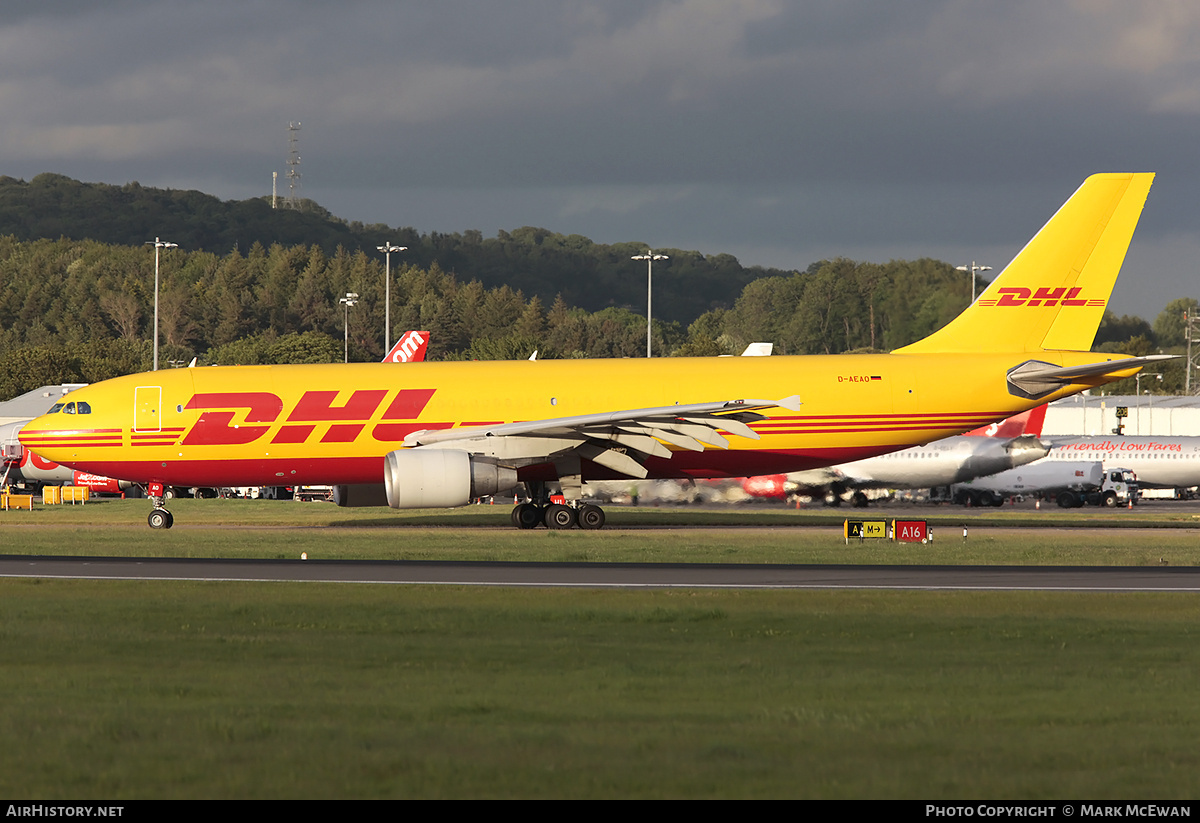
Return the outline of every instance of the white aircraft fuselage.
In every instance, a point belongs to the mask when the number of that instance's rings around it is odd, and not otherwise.
[[[883,455],[834,466],[828,469],[788,474],[784,485],[784,493],[815,495],[819,492],[831,491],[838,494],[850,490],[877,489],[913,489],[946,486],[1030,463],[1045,457],[1049,449],[1032,435],[1005,439],[976,435],[960,435]]]
[[[1040,462],[1050,464],[1075,461],[1097,461],[1103,463],[1105,469],[1116,467],[1131,469],[1136,475],[1139,485],[1144,488],[1187,488],[1200,486],[1200,436],[1058,436],[1044,439],[1051,444],[1050,453]]]

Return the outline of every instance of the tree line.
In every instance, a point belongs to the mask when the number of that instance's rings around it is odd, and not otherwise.
[[[352,361],[376,361],[384,355],[384,265],[377,255],[339,248],[330,256],[318,245],[254,245],[244,254],[236,249],[224,255],[173,248],[160,253],[158,307],[161,364],[237,364],[341,361],[345,341]],[[0,236],[0,397],[52,382],[90,381],[150,368],[154,328],[154,249],[63,239],[26,241]],[[930,332],[961,310],[967,299],[962,280],[946,265],[929,261],[858,264],[839,259],[815,266],[809,272],[754,280],[724,309],[709,310],[686,325],[678,320],[653,320],[653,347],[656,355],[736,354],[750,342],[771,341],[779,353],[818,353],[899,346]],[[392,267],[392,339],[406,329],[430,330],[429,359],[504,359],[529,357],[535,349],[542,358],[636,357],[645,355],[645,315],[625,308],[582,309],[557,295],[550,304],[505,285],[487,288],[479,280],[462,281],[437,265]],[[345,310],[338,300],[348,292],[358,294],[357,304]]]
[[[269,196],[228,202],[201,192],[149,188],[134,182],[120,186],[76,181],[63,175],[43,173],[28,181],[0,175],[0,233],[25,242],[49,238],[89,239],[110,245],[137,247],[159,235],[183,249],[224,255],[234,249],[247,256],[254,245],[317,248],[330,258],[340,249],[374,251],[386,241],[408,249],[392,259],[427,270],[436,264],[465,284],[477,280],[488,290],[506,285],[549,306],[560,294],[568,305],[595,312],[605,308],[644,309],[645,267],[629,259],[646,251],[646,243],[599,244],[579,235],[563,235],[542,228],[524,227],[486,237],[478,230],[444,233],[341,220],[310,200],[300,201],[301,209],[272,209]],[[708,309],[727,306],[743,287],[756,278],[786,271],[742,266],[731,254],[708,255],[680,249],[657,249],[670,257],[656,267],[657,314],[666,320],[689,322]]]

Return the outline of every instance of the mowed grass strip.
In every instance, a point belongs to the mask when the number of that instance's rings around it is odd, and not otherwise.
[[[0,793],[27,798],[530,797],[1192,798],[1200,765],[1196,598],[1186,595],[998,593],[533,590],[343,585],[4,580],[0,582],[0,629],[6,661],[0,668]]]
[[[146,501],[106,501],[79,509],[0,512],[0,554],[297,559],[304,553],[311,559],[455,560],[566,562],[635,562],[1064,565],[1187,566],[1200,564],[1200,542],[1195,528],[1112,529],[1107,524],[1125,513],[1102,511],[1090,520],[1040,518],[1046,528],[1019,528],[962,521],[935,526],[931,544],[903,544],[882,540],[844,542],[842,525],[779,513],[716,513],[727,525],[693,526],[686,510],[615,512],[610,527],[597,532],[513,529],[506,506],[474,506],[458,511],[401,513],[368,509],[342,510],[327,504],[262,501],[180,500],[173,507],[177,522],[172,530],[153,531],[145,525]],[[639,525],[620,527],[625,517],[636,518]],[[697,519],[710,513],[691,512]]]
[[[1099,527],[1114,530],[1129,528],[1200,529],[1200,515],[1188,504],[1157,500],[1131,509],[1106,510],[1094,507],[1066,510],[1050,505],[1036,511],[1033,507],[967,508],[949,505],[916,507],[900,504],[876,505],[865,509],[817,507],[796,509],[780,504],[737,505],[702,507],[680,506],[605,506],[610,528],[679,527],[827,527],[840,529],[844,520],[925,519],[946,531],[968,527],[1016,528],[1058,526]],[[449,527],[508,528],[512,502],[497,501],[494,505],[472,505],[460,508],[398,511],[383,507],[344,509],[327,502],[311,502],[226,499],[197,500],[184,498],[167,501],[178,528],[194,525],[347,527],[362,528],[434,528]],[[6,525],[106,525],[142,528],[151,509],[149,500],[102,498],[80,505],[35,505],[34,511],[0,511],[0,528]]]

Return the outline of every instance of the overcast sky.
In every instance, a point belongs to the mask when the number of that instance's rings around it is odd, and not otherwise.
[[[605,242],[626,241],[736,255],[743,263],[799,269],[828,256],[876,261],[922,257],[1003,267],[1091,172],[1152,170],[1158,174],[1110,307],[1152,320],[1171,298],[1200,296],[1200,172],[1200,3],[1183,0],[980,0],[822,0],[577,0],[290,2],[275,0],[0,2],[0,174],[27,179],[46,170],[88,181],[197,189],[231,200],[270,193],[272,171],[285,183],[289,122],[300,121],[301,192],[345,219],[448,232],[540,226]]]

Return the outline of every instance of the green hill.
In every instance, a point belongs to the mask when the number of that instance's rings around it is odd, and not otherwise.
[[[645,288],[642,266],[629,258],[645,250],[644,243],[597,244],[579,235],[564,236],[542,228],[524,227],[486,239],[478,230],[449,234],[343,221],[311,201],[303,201],[301,210],[271,208],[269,197],[227,202],[202,192],[148,188],[134,182],[121,186],[83,182],[48,172],[26,181],[0,176],[0,234],[23,240],[70,238],[116,245],[139,246],[159,236],[186,249],[224,255],[235,249],[245,254],[253,245],[318,246],[331,257],[339,246],[351,252],[362,250],[372,253],[387,240],[409,248],[396,262],[427,269],[436,262],[463,283],[478,279],[487,290],[506,285],[548,305],[560,294],[567,304],[593,311],[616,306],[644,312]],[[665,249],[671,260],[660,264],[661,278],[656,277],[655,314],[663,319],[688,323],[712,308],[730,308],[745,286],[758,277],[787,272],[744,267],[731,255],[706,256],[694,251]]]

